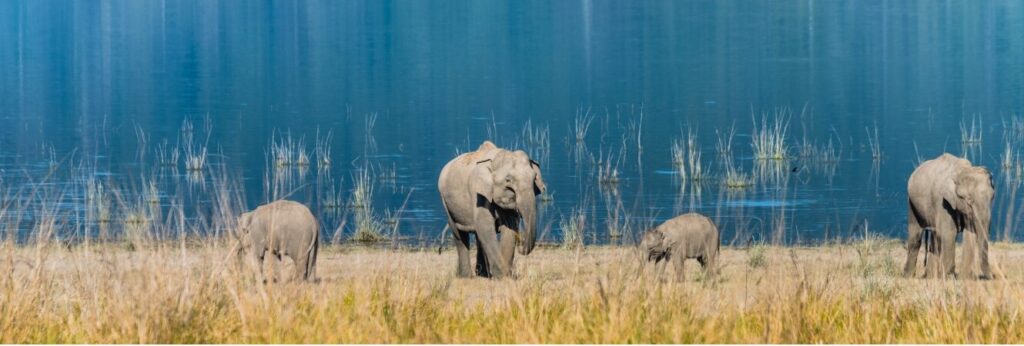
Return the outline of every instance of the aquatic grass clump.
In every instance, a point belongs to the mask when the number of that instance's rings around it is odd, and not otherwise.
[[[208,116],[204,121],[204,131],[205,137],[201,142],[195,138],[195,131],[194,126],[187,118],[183,122],[181,133],[183,147],[185,167],[187,171],[201,171],[207,165],[208,145],[212,130],[212,123]]]
[[[93,177],[89,177],[86,181],[86,189],[85,194],[87,219],[99,223],[106,223],[113,220],[110,197],[105,185],[98,181]]]
[[[785,160],[788,156],[788,146],[786,143],[789,127],[789,120],[792,113],[786,108],[776,110],[771,113],[765,112],[762,113],[760,123],[755,116],[753,121],[752,146],[754,157],[759,160],[774,160],[778,161]],[[769,115],[772,119],[769,123]]]
[[[731,157],[733,153],[732,146],[736,131],[735,124],[733,124],[727,131],[721,132],[717,129],[715,129],[716,143],[716,151],[720,156],[725,157]]]
[[[1021,164],[1020,163],[1019,153],[1016,152],[1012,143],[1008,139],[1004,143],[1004,150],[1000,157],[1001,167],[1005,170],[1009,170]]]
[[[568,249],[574,249],[581,248],[584,243],[584,237],[587,218],[585,211],[581,208],[573,208],[567,217],[563,216],[559,222],[559,227],[562,233],[562,247]]]
[[[670,151],[672,159],[672,163],[674,167],[676,167],[683,179],[685,179],[686,151],[686,147],[683,142],[675,138],[672,143]]]
[[[322,194],[321,201],[321,206],[326,209],[339,209],[344,207],[346,199],[341,184],[335,185],[334,181],[330,179],[330,183],[325,187],[320,190]]]
[[[303,139],[295,140],[291,135],[290,131],[282,135],[277,135],[276,130],[272,137],[271,149],[270,154],[275,167],[282,168],[290,166],[308,167],[311,163],[310,158],[304,147]]]
[[[689,172],[688,178],[693,181],[700,181],[705,178],[701,158],[701,151],[698,139],[696,133],[688,129],[686,143],[687,151],[687,160]]]
[[[960,125],[961,138],[961,142],[966,145],[977,144],[981,143],[983,139],[982,134],[983,127],[981,118],[976,115],[970,119],[971,121],[969,126],[962,121]]]
[[[314,153],[318,167],[318,168],[323,169],[329,168],[332,162],[331,157],[331,142],[333,131],[328,131],[326,135],[321,137],[319,130],[318,128],[314,148]]]
[[[739,171],[734,168],[730,167],[726,172],[723,182],[724,186],[731,189],[741,189],[750,187],[754,185],[753,178],[749,174]]]
[[[353,234],[350,238],[353,241],[367,243],[379,242],[388,240],[383,231],[385,227],[384,223],[381,219],[374,215],[370,209],[363,208],[355,210],[354,217],[354,224],[355,230]]]
[[[590,112],[589,108],[585,110],[581,107],[577,109],[573,124],[570,130],[574,137],[576,143],[583,143],[585,140],[589,131],[591,124],[594,120],[594,116]]]
[[[598,170],[597,175],[599,184],[605,187],[613,186],[619,184],[619,167],[621,159],[621,156],[616,157],[610,154],[602,159],[598,164]]]
[[[370,175],[369,170],[364,168],[358,172],[354,179],[354,187],[352,193],[352,197],[348,207],[355,209],[368,208],[371,204],[374,185]]]
[[[548,126],[534,126],[531,120],[527,120],[523,127],[522,134],[525,150],[530,157],[543,165],[548,162],[550,155],[550,130]]]
[[[388,240],[383,231],[385,227],[381,219],[375,215],[372,204],[372,199],[374,188],[373,182],[368,167],[364,167],[357,174],[354,179],[354,186],[351,200],[349,204],[350,208],[354,211],[354,225],[355,229],[351,239],[358,242],[376,242]]]
[[[798,153],[798,157],[813,164],[833,164],[838,163],[841,155],[841,151],[836,149],[831,138],[829,140],[824,146],[820,146],[815,143],[809,142],[806,137],[805,137],[799,146]]]
[[[181,160],[180,155],[181,149],[177,146],[171,147],[165,138],[157,147],[156,151],[157,155],[157,162],[160,166],[173,167],[177,167],[178,163]]]

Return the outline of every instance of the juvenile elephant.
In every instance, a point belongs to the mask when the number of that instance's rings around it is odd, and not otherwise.
[[[946,153],[934,159],[926,161],[914,170],[908,181],[908,230],[907,259],[904,270],[904,277],[914,277],[918,256],[924,231],[931,231],[932,236],[927,245],[928,256],[925,260],[926,276],[939,276],[954,275],[956,235],[963,231],[963,256],[960,273],[969,277],[977,277],[975,257],[980,259],[980,278],[993,278],[988,255],[988,240],[991,217],[991,207],[994,196],[994,187],[990,172],[982,167],[974,166],[967,160]]]
[[[705,271],[712,274],[717,274],[717,261],[720,249],[719,230],[712,220],[705,216],[695,213],[688,213],[673,218],[650,230],[646,231],[640,244],[640,249],[647,257],[648,262],[654,261],[659,277],[664,270],[665,261],[672,261],[676,272],[678,282],[684,282],[684,260],[689,259],[696,259]]]
[[[285,200],[279,200],[259,207],[250,212],[243,213],[238,219],[238,231],[236,236],[239,241],[234,250],[239,259],[244,251],[249,252],[255,260],[260,278],[264,278],[263,261],[267,251],[279,261],[286,255],[293,260],[295,267],[293,280],[316,281],[315,272],[319,241],[319,223],[308,208],[301,203]]]
[[[446,164],[440,174],[438,184],[440,194],[455,240],[458,257],[457,276],[462,277],[472,276],[469,253],[470,233],[476,233],[477,255],[476,275],[499,278],[511,274],[516,244],[520,243],[520,253],[525,255],[531,253],[536,241],[536,195],[543,193],[546,189],[538,164],[522,151],[508,151],[497,147],[489,141],[485,141],[474,151],[460,155]]]

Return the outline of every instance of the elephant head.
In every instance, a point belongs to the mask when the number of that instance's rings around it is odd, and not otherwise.
[[[964,227],[969,231],[987,238],[991,219],[991,207],[994,196],[994,187],[990,173],[987,169],[980,167],[970,167],[962,170],[957,174],[954,181],[955,189],[955,196],[947,201],[964,216]]]
[[[641,255],[646,255],[647,261],[658,261],[666,255],[668,250],[664,240],[665,236],[662,232],[656,229],[650,229],[644,233],[640,245]]]
[[[237,220],[237,227],[235,232],[231,232],[237,241],[235,248],[235,253],[240,256],[242,252],[250,247],[252,243],[251,238],[250,226],[252,222],[252,212],[247,212],[240,215]]]
[[[503,209],[514,211],[521,217],[524,225],[521,230],[522,242],[520,253],[527,254],[531,253],[536,243],[536,221],[537,213],[536,196],[544,192],[546,188],[540,172],[540,166],[523,151],[510,152],[502,150],[492,157],[477,163],[486,165],[491,175],[491,202]]]

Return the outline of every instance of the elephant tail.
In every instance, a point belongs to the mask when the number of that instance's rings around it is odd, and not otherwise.
[[[319,229],[317,229],[315,233],[312,241],[307,251],[306,271],[305,278],[307,281],[311,281],[315,282],[320,280],[316,278],[315,271],[318,254],[319,242]]]

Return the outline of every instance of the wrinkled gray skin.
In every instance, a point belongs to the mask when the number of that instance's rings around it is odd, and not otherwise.
[[[293,260],[295,267],[293,280],[316,281],[315,272],[319,241],[319,223],[308,208],[301,203],[285,200],[279,200],[259,207],[250,212],[243,213],[238,219],[238,231],[236,235],[239,241],[235,250],[240,259],[243,252],[249,253],[255,261],[260,278],[265,282],[263,261],[266,254],[270,254],[280,261],[284,255]]]
[[[546,189],[540,173],[540,166],[523,151],[509,151],[498,148],[489,141],[484,141],[476,151],[460,155],[445,165],[440,174],[438,185],[442,201],[447,213],[449,226],[453,233],[458,256],[457,276],[462,277],[472,276],[469,253],[470,234],[475,232],[477,244],[477,262],[475,274],[487,277],[500,278],[511,274],[515,250],[518,242],[521,255],[531,253],[536,243],[536,219],[537,213],[536,196]]]
[[[923,162],[913,173],[908,182],[908,253],[904,271],[904,277],[914,277],[917,261],[917,257],[925,231],[932,231],[930,239],[926,245],[928,253],[925,260],[925,277],[954,275],[956,235],[963,231],[963,256],[960,273],[970,278],[978,277],[976,260],[980,260],[980,278],[993,278],[988,255],[988,241],[994,188],[990,172],[982,167],[973,166],[969,161],[949,154],[943,154],[937,158]]]
[[[720,247],[718,228],[711,219],[696,213],[688,213],[673,218],[654,228],[645,232],[639,247],[648,262],[654,262],[658,278],[663,274],[665,262],[672,261],[675,268],[677,281],[681,282],[685,281],[684,272],[684,260],[689,259],[696,259],[705,271],[713,274],[717,274],[717,263]]]

